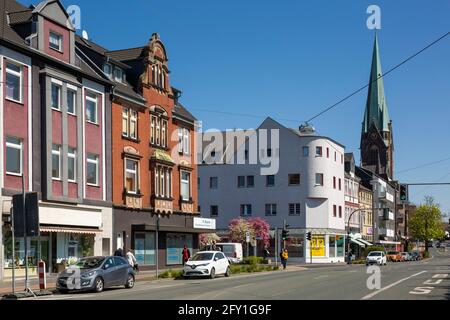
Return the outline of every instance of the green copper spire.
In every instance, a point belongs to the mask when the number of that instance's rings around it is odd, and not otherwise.
[[[363,128],[363,133],[367,133],[367,132],[373,122],[380,131],[389,131],[389,125],[390,119],[385,97],[383,79],[381,78],[382,74],[378,43],[377,35],[375,33],[375,38],[373,51],[372,62],[370,77],[370,82],[364,117]]]

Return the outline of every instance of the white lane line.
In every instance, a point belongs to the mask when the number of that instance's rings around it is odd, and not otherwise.
[[[370,299],[376,295],[397,285],[407,280],[424,273],[428,271],[422,271],[418,273],[417,273],[405,278],[399,280],[387,286],[376,291],[361,298],[361,300],[366,300]]]

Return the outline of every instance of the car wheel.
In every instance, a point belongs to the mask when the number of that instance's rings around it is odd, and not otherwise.
[[[227,267],[227,269],[225,275],[226,277],[230,277],[231,273],[230,267]]]
[[[131,274],[129,274],[126,282],[125,287],[126,288],[130,289],[134,287],[135,281],[135,277]]]
[[[95,279],[95,289],[94,287],[95,292],[99,293],[103,291],[104,287],[104,282],[102,278],[99,277]]]
[[[215,269],[214,266],[211,270],[210,274],[210,278],[213,279],[215,278]]]

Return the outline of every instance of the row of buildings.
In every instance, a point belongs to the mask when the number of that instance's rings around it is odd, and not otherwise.
[[[198,247],[198,234],[214,227],[209,220],[201,220],[198,210],[197,173],[194,157],[195,118],[180,102],[181,91],[171,86],[167,51],[158,34],[153,34],[147,43],[140,47],[111,51],[77,34],[65,9],[58,0],[49,0],[27,7],[13,0],[0,1],[0,202],[1,216],[0,249],[1,277],[9,277],[13,264],[19,267],[24,265],[24,238],[15,238],[16,255],[12,256],[11,212],[13,195],[22,192],[22,177],[26,192],[37,192],[39,197],[39,237],[28,238],[29,264],[34,267],[40,257],[45,261],[49,272],[59,271],[69,260],[88,255],[108,255],[118,248],[133,248],[139,264],[154,268],[157,252],[161,267],[181,264],[181,252],[185,244],[192,249]],[[159,233],[157,244],[155,231],[158,227]],[[17,275],[24,271],[18,268]]]
[[[352,253],[357,256],[368,246],[375,244],[383,245],[387,249],[401,250],[407,238],[406,213],[410,208],[399,200],[399,183],[394,180],[393,167],[394,144],[392,124],[385,98],[378,44],[375,37],[367,101],[362,126],[360,152],[361,166],[355,165],[354,153],[346,153],[343,145],[333,139],[320,135],[310,124],[303,125],[296,129],[287,128],[268,117],[255,131],[232,131],[236,139],[225,139],[218,145],[210,142],[217,133],[208,132],[203,134],[204,163],[199,166],[199,200],[202,216],[217,219],[217,232],[226,237],[229,221],[237,217],[264,217],[273,230],[270,252],[274,252],[276,247],[286,246],[292,258],[302,262],[344,262],[349,246]],[[280,239],[281,231],[288,224],[289,238],[283,243]],[[272,173],[261,173],[274,163],[279,169]],[[252,147],[257,150],[254,162],[251,158]],[[232,137],[230,132],[222,132],[220,136]],[[306,235],[310,231],[312,235],[312,241],[307,241]],[[240,154],[245,156],[242,162],[236,161]]]
[[[24,238],[16,238],[13,257],[11,224],[12,196],[22,192],[22,188],[39,196],[39,237],[28,238],[29,264],[34,267],[39,259],[44,259],[48,272],[56,272],[71,260],[90,255],[109,255],[118,248],[133,249],[139,264],[146,268],[169,267],[181,265],[181,252],[185,244],[193,252],[199,247],[199,233],[216,232],[224,236],[232,218],[262,216],[271,224],[273,248],[277,234],[286,223],[291,235],[286,243],[291,256],[300,261],[343,262],[349,240],[354,251],[376,242],[395,247],[399,245],[400,228],[396,225],[397,185],[393,178],[393,149],[392,126],[385,101],[377,41],[375,44],[369,92],[361,137],[361,166],[356,166],[354,158],[341,143],[317,133],[311,125],[303,125],[295,129],[287,128],[268,117],[256,130],[202,133],[194,116],[180,103],[181,91],[171,85],[167,51],[158,34],[153,34],[144,46],[119,50],[109,50],[77,34],[64,8],[58,0],[49,0],[27,7],[13,0],[0,1],[0,206],[1,213],[0,252],[0,278],[10,277],[13,265],[18,266],[17,275],[24,271]],[[304,237],[307,231],[313,233],[312,246]]]

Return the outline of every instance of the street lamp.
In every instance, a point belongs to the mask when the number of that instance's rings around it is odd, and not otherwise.
[[[156,279],[158,279],[159,273],[159,261],[158,257],[159,241],[158,239],[160,222],[161,215],[159,214],[157,214],[156,219],[156,223],[155,242],[155,254],[156,272]]]

